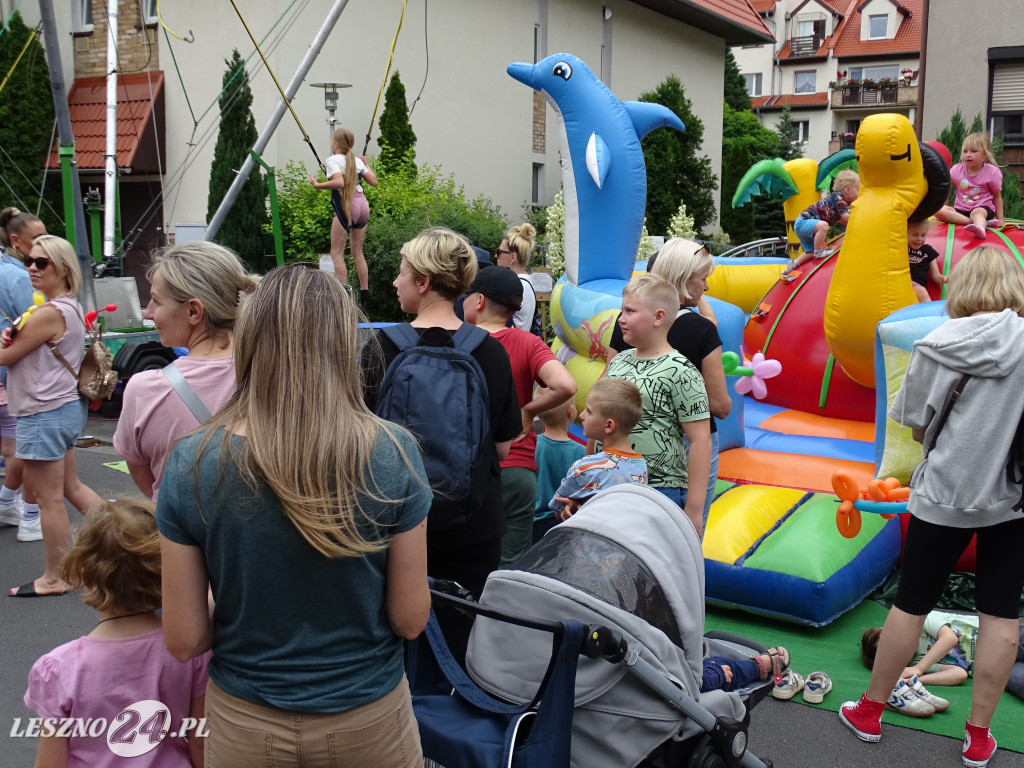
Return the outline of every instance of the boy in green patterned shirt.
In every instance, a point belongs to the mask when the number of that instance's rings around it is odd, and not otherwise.
[[[643,403],[643,416],[629,438],[635,452],[643,455],[648,465],[649,485],[667,496],[679,505],[694,525],[699,536],[703,535],[703,509],[710,468],[711,443],[708,399],[701,374],[683,355],[673,349],[667,340],[668,331],[675,319],[679,300],[677,290],[661,276],[645,273],[634,277],[623,290],[622,311],[619,322],[625,341],[635,347],[615,355],[605,372],[608,377],[629,380],[638,386]],[[684,435],[691,445],[689,467],[687,463]]]

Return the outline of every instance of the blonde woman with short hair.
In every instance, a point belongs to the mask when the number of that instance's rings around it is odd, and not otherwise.
[[[498,567],[501,554],[501,537],[505,522],[501,492],[500,461],[507,457],[513,439],[522,433],[522,421],[508,355],[498,340],[471,326],[463,334],[476,330],[484,337],[471,353],[487,381],[490,440],[478,457],[452,455],[451,461],[468,467],[475,457],[484,467],[473,475],[470,499],[483,499],[479,504],[471,505],[468,499],[451,499],[437,493],[431,509],[427,537],[431,577],[454,580],[478,595],[482,590],[487,575]],[[454,300],[466,291],[477,273],[477,255],[464,237],[444,227],[425,230],[402,246],[399,275],[393,282],[402,311],[415,316],[409,324],[422,346],[453,347],[453,337],[465,324],[454,314]],[[383,331],[378,331],[380,356],[364,355],[368,381],[378,385],[401,350]],[[455,642],[441,620],[456,658],[463,654],[468,641],[469,621]],[[466,407],[437,392],[431,394],[447,408],[440,418],[454,421],[458,416],[453,409]],[[376,387],[369,387],[366,400],[375,411],[378,407]],[[419,425],[403,424],[414,431]]]
[[[121,414],[113,440],[114,447],[125,458],[131,477],[141,492],[152,499],[157,493],[168,453],[178,439],[205,420],[196,415],[172,383],[171,376],[178,376],[177,385],[196,396],[208,414],[216,413],[235,391],[235,369],[232,354],[232,336],[239,298],[254,288],[257,278],[249,273],[231,250],[211,242],[195,241],[170,247],[156,256],[147,273],[152,289],[143,317],[154,322],[164,347],[186,347],[189,353],[163,370],[141,371],[130,378],[124,392]]]
[[[974,664],[971,708],[964,728],[963,763],[974,768],[984,768],[998,748],[989,728],[1016,657],[1019,632],[1019,602],[1024,583],[1024,516],[1021,512],[1022,483],[1013,456],[1014,428],[1024,408],[1024,275],[1015,259],[1004,251],[982,245],[966,253],[950,274],[947,308],[950,319],[916,343],[903,382],[887,415],[912,430],[913,438],[924,445],[924,461],[914,470],[908,508],[909,522],[903,542],[900,586],[881,633],[868,688],[859,701],[848,701],[840,708],[840,720],[863,741],[875,743],[882,738],[880,719],[883,707],[920,714],[919,700],[907,683],[916,670],[906,666],[917,648],[927,615],[934,609],[954,563],[974,539],[977,549],[975,604],[979,620],[977,641],[965,660]]]
[[[29,256],[24,259],[33,288],[44,295],[46,302],[35,309],[22,328],[13,337],[11,328],[0,334],[0,365],[8,366],[9,413],[17,418],[15,455],[23,460],[26,495],[36,498],[40,509],[39,526],[44,543],[46,559],[43,576],[9,592],[14,597],[32,597],[64,594],[68,586],[61,580],[59,567],[69,534],[69,523],[64,503],[65,497],[83,514],[101,501],[95,492],[80,482],[76,471],[74,447],[85,425],[86,404],[79,394],[77,378],[51,350],[54,346],[76,372],[84,359],[85,330],[83,309],[75,297],[83,283],[76,254],[69,241],[50,235],[37,236]],[[21,528],[32,525],[26,514]]]
[[[206,698],[210,735],[206,741],[206,764],[226,768],[263,764],[270,744],[281,764],[327,765],[331,762],[391,768],[422,765],[418,733],[404,672],[402,640],[418,637],[426,625],[431,602],[427,585],[426,517],[432,499],[416,444],[406,430],[377,418],[363,403],[359,363],[358,310],[337,278],[299,264],[272,269],[240,307],[234,343],[238,388],[224,408],[198,430],[180,440],[169,456],[157,505],[163,567],[164,633],[168,649],[182,662],[212,649]],[[338,739],[337,732],[359,732],[358,740]],[[215,604],[211,615],[207,598],[208,584]]]

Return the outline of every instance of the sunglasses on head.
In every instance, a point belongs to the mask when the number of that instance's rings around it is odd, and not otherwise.
[[[495,257],[499,256],[503,254],[511,255],[515,255],[514,252],[508,250],[504,250],[499,247],[495,252]]]
[[[39,271],[45,270],[53,261],[48,257],[39,257],[23,256],[22,261],[27,268],[34,264]]]

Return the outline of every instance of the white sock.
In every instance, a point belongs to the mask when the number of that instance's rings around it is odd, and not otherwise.
[[[10,489],[4,485],[5,486],[0,487],[0,505],[8,505],[17,497],[18,491]]]
[[[23,521],[27,523],[33,522],[38,519],[40,512],[38,504],[33,504],[25,502],[23,507],[24,511],[23,516]]]

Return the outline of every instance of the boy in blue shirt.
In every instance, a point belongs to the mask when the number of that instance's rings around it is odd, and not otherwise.
[[[549,505],[560,522],[568,519],[584,502],[604,488],[626,483],[648,484],[647,466],[642,456],[634,451],[630,443],[630,434],[642,416],[643,406],[639,390],[631,381],[604,378],[595,383],[588,394],[586,407],[581,415],[584,436],[589,440],[602,442],[602,450],[592,455],[585,456],[573,464],[555,493]]]
[[[796,276],[790,277],[790,273],[802,264],[813,258],[823,258],[831,253],[823,248],[830,225],[846,226],[849,218],[850,206],[858,197],[860,184],[859,176],[853,170],[843,170],[837,174],[834,184],[834,191],[818,202],[811,205],[800,214],[793,223],[793,229],[799,240],[803,251],[796,259],[789,262],[781,274],[781,279],[789,283]]]

